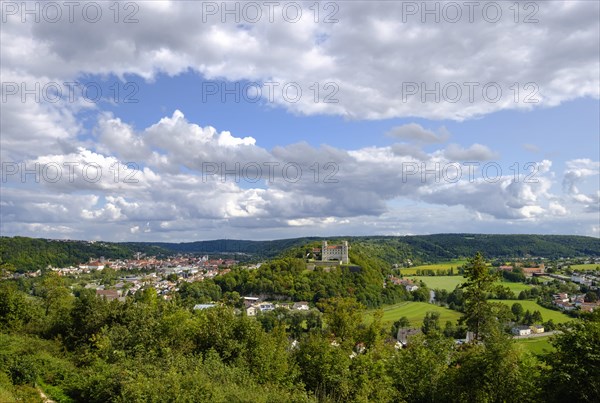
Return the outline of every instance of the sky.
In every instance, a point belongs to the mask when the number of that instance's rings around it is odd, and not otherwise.
[[[245,2],[156,1],[1,2],[0,234],[65,239],[181,242],[224,238],[271,239],[311,236],[394,235],[445,233],[515,233],[600,235],[600,3],[595,1],[451,2],[375,1]]]

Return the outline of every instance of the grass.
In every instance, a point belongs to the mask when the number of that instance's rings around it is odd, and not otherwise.
[[[600,267],[600,264],[579,264],[575,265],[572,265],[571,268],[574,271],[578,271],[595,270]]]
[[[561,312],[548,309],[537,304],[537,302],[530,300],[490,300],[490,302],[502,302],[510,307],[516,302],[520,303],[525,311],[529,310],[531,312],[538,310],[542,315],[543,321],[547,321],[551,319],[556,323],[563,323],[574,319]]]
[[[549,339],[550,341],[550,335],[545,337],[541,337],[522,339],[515,340],[517,344],[521,346],[526,350],[536,354],[540,354],[544,352],[555,351],[554,347],[550,344]]]
[[[392,323],[406,315],[412,326],[417,327],[421,326],[423,320],[427,312],[431,311],[440,312],[440,323],[443,327],[448,320],[455,322],[461,317],[460,313],[447,308],[423,302],[403,302],[398,304],[386,306],[382,308],[384,313],[382,320],[385,323]],[[373,320],[373,312],[371,309],[365,316],[365,320],[368,324]]]
[[[450,292],[454,290],[456,286],[467,280],[461,276],[411,276],[410,278],[418,281],[422,281],[426,284],[428,288],[435,289],[444,289]]]
[[[450,292],[454,290],[457,285],[466,281],[464,277],[460,276],[411,276],[411,278],[418,280],[422,280],[430,289],[444,289]],[[528,285],[523,283],[518,283],[503,281],[496,283],[506,287],[507,287],[517,295],[522,291],[532,288]]]
[[[448,270],[454,268],[456,273],[458,273],[458,268],[463,265],[467,263],[467,259],[459,259],[455,260],[443,262],[427,265],[421,265],[408,268],[403,268],[399,271],[404,275],[415,275],[417,270],[430,270],[434,271],[443,270]]]

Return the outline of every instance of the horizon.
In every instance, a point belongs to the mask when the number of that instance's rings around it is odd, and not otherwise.
[[[230,11],[217,2],[139,1],[110,4],[91,2],[77,9],[58,3],[3,1],[1,6],[3,35],[0,135],[0,234],[119,241],[184,242],[193,239],[278,239],[341,234],[394,236],[444,233],[561,234],[600,236],[600,3],[583,1],[488,3],[473,8],[457,3],[421,2],[282,2],[267,11],[262,3],[227,2]]]
[[[181,242],[171,241],[173,242],[163,241],[112,241],[108,240],[63,238],[47,238],[16,235],[0,235],[0,237],[5,237],[10,238],[19,237],[51,241],[89,242],[124,243],[165,243],[176,244],[221,241],[235,241],[258,242],[266,242],[314,238],[321,239],[368,238],[384,238],[420,237],[446,235],[483,236],[528,236],[559,237],[563,236],[572,237],[583,237],[595,239],[600,241],[599,237],[586,235],[570,234],[548,234],[524,233],[520,234],[514,233],[466,233],[459,232],[455,233],[443,233],[421,234],[391,235],[343,235],[321,236],[307,236],[287,238],[259,239],[227,238],[220,238],[197,240],[190,240]]]

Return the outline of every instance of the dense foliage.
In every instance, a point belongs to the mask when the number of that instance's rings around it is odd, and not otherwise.
[[[304,297],[303,292],[320,292],[319,282],[312,283],[312,276],[335,279],[321,284],[326,291],[336,281],[359,286],[361,281],[342,271],[317,274],[305,271],[302,261],[290,258],[272,262],[261,271],[234,272],[213,282],[207,281],[184,286],[170,301],[159,297],[154,289],[146,288],[124,302],[108,301],[95,295],[94,291],[71,286],[69,280],[50,273],[26,283],[7,281],[0,282],[0,401],[42,401],[41,391],[57,402],[232,402],[438,402],[502,402],[567,401],[594,402],[600,400],[600,313],[587,315],[581,320],[563,325],[553,342],[556,350],[549,354],[535,356],[518,347],[505,332],[506,317],[485,298],[491,280],[479,255],[467,264],[465,285],[461,289],[466,326],[482,341],[458,345],[450,337],[455,332],[442,329],[436,313],[427,313],[420,335],[411,337],[407,346],[398,350],[389,328],[382,324],[383,311],[376,311],[368,325],[364,320],[364,306],[354,297],[328,296],[318,300],[317,309],[301,312],[280,308],[248,318],[239,301],[238,287],[273,287],[268,277],[286,279],[285,272],[289,270],[289,286],[277,291]],[[216,308],[197,310],[190,308],[197,299],[221,300]],[[393,325],[395,331],[409,325],[405,317]],[[230,289],[220,294],[217,284],[223,282]],[[517,306],[513,312],[506,306],[509,314],[523,314]],[[308,281],[306,290],[300,285]]]

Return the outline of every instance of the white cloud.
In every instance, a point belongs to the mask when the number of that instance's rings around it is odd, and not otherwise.
[[[422,22],[421,15],[403,16],[403,2],[341,2],[335,16],[339,23],[315,22],[310,2],[303,2],[303,18],[296,23],[285,22],[278,9],[276,22],[270,23],[265,13],[258,23],[241,24],[226,16],[223,23],[221,14],[204,18],[202,2],[140,2],[135,16],[139,23],[115,23],[107,2],[102,20],[92,25],[79,17],[72,24],[66,17],[55,23],[23,24],[19,15],[9,16],[3,26],[3,76],[25,70],[31,77],[70,80],[83,74],[118,75],[136,74],[152,81],[159,72],[174,75],[191,70],[211,79],[264,81],[275,80],[281,84],[274,99],[275,104],[302,114],[327,113],[358,119],[377,119],[397,117],[415,117],[462,120],[506,109],[530,109],[537,106],[552,106],[581,97],[600,97],[600,64],[597,57],[599,30],[597,19],[599,3],[584,1],[548,1],[539,6],[535,16],[540,23],[515,23],[512,4],[497,3],[503,8],[501,21],[487,22],[479,8],[472,23],[465,9],[459,22]],[[287,102],[280,90],[285,83],[299,83],[305,95],[296,103]],[[322,87],[334,83],[336,103],[323,102],[330,90]],[[321,90],[316,103],[310,88],[315,82]],[[496,84],[503,92],[497,101],[494,93]],[[527,95],[540,102],[527,103]]]
[[[457,144],[449,144],[444,153],[445,157],[450,160],[459,161],[487,161],[492,160],[498,158],[498,155],[490,150],[488,147],[480,144],[474,144],[467,148],[466,149]]]
[[[425,129],[420,125],[415,123],[411,123],[405,125],[394,127],[387,134],[388,136],[407,141],[412,141],[418,143],[441,143],[447,140],[449,134],[444,127],[440,129],[440,134],[436,134],[435,132]]]
[[[305,143],[292,144],[268,150],[261,148],[253,138],[240,138],[231,133],[189,122],[179,111],[144,129],[138,131],[107,115],[99,116],[97,136],[115,140],[102,143],[103,153],[80,147],[70,154],[46,154],[24,162],[30,166],[36,163],[41,167],[51,163],[64,167],[66,163],[78,164],[68,176],[65,168],[59,181],[50,181],[42,175],[40,183],[32,182],[31,176],[22,181],[20,174],[10,176],[2,195],[2,232],[14,231],[22,223],[42,225],[48,232],[52,228],[70,228],[71,234],[94,234],[115,239],[181,239],[187,237],[206,237],[210,234],[226,234],[236,228],[255,234],[294,236],[293,229],[304,231],[313,228],[325,234],[333,230],[386,233],[427,231],[411,217],[422,221],[439,220],[438,215],[454,211],[463,215],[462,224],[470,220],[500,227],[509,221],[518,226],[520,221],[532,221],[541,226],[553,217],[583,220],[594,212],[589,208],[599,196],[579,194],[563,200],[550,192],[555,176],[548,159],[537,163],[536,181],[526,181],[525,176],[495,175],[494,171],[484,172],[482,163],[469,173],[468,167],[449,159],[447,150],[399,152],[399,145],[344,150],[325,145],[317,148]],[[141,158],[144,162],[135,173],[133,182],[124,181],[127,168],[120,156]],[[486,146],[458,150],[471,159],[494,154]],[[103,174],[98,181],[86,180],[84,170],[94,163]],[[570,169],[580,168],[591,174],[596,164],[586,160],[569,163]],[[255,175],[256,171],[242,169],[259,165],[262,169],[258,181],[246,181],[244,175]],[[393,207],[398,203],[415,203],[409,216]],[[202,171],[207,160],[215,162],[217,170],[208,175]],[[440,230],[457,221],[458,217],[439,221]],[[224,171],[235,169],[238,162],[241,178]],[[451,170],[461,166],[461,172],[457,179]],[[265,162],[275,167],[272,173],[265,167]],[[387,224],[387,220],[398,225],[396,229]],[[405,224],[398,224],[398,217],[403,217]],[[286,173],[283,166],[295,167]],[[355,227],[362,221],[369,222],[363,226]],[[578,201],[585,204],[577,210]]]

